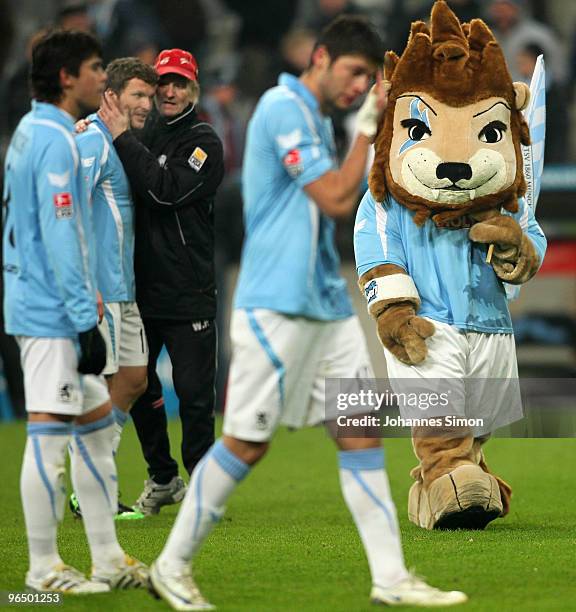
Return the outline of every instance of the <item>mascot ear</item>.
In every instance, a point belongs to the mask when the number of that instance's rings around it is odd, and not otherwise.
[[[517,110],[524,110],[528,105],[530,98],[530,90],[528,85],[522,82],[514,82],[513,85],[515,93],[515,106]]]

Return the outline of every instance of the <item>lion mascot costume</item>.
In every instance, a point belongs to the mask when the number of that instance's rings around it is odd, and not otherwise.
[[[512,82],[501,49],[486,24],[478,18],[462,25],[444,0],[437,0],[432,9],[430,28],[423,22],[413,22],[408,44],[400,58],[393,51],[386,54],[384,79],[390,83],[389,101],[375,139],[375,157],[369,178],[369,189],[358,208],[354,241],[360,288],[366,296],[384,350],[390,379],[452,379],[517,380],[518,376],[514,338],[504,283],[523,284],[537,272],[545,254],[546,240],[530,209],[522,197],[526,190],[520,145],[530,145],[529,129],[522,114],[531,93],[525,84]],[[488,469],[481,447],[491,432],[476,435],[469,427],[424,427],[412,427],[413,448],[420,464],[410,472],[415,481],[409,492],[408,513],[411,521],[426,529],[484,528],[491,520],[508,513],[512,488]],[[506,394],[492,393],[490,411],[506,411]],[[474,413],[473,398],[465,396],[467,414]]]

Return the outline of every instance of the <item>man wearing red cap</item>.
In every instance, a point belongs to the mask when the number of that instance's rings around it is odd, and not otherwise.
[[[136,208],[135,257],[136,294],[149,346],[148,387],[131,412],[148,466],[149,478],[135,507],[145,514],[157,514],[162,506],[182,501],[185,491],[184,481],[178,476],[177,462],[171,457],[161,384],[156,372],[156,363],[162,347],[166,346],[172,363],[174,386],[179,399],[179,410],[182,423],[182,456],[184,465],[189,473],[214,441],[214,388],[216,348],[213,209],[214,198],[224,172],[222,143],[211,126],[198,118],[195,108],[199,95],[197,62],[191,54],[180,48],[160,52],[155,64],[159,77],[156,99],[156,110],[146,124],[141,141],[130,131],[127,118],[110,97],[105,99],[99,114],[110,130],[115,147],[130,181]]]

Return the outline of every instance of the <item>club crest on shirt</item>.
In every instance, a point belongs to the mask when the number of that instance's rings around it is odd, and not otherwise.
[[[301,155],[299,149],[291,149],[285,156],[283,160],[284,165],[288,173],[294,178],[301,174],[303,170],[302,161]]]
[[[73,215],[73,206],[72,197],[69,192],[63,192],[61,193],[54,194],[53,199],[54,206],[55,210],[55,214],[57,219],[62,219],[71,218]]]
[[[206,160],[208,156],[206,152],[200,147],[196,147],[192,153],[188,160],[188,164],[197,172],[199,172]]]
[[[157,160],[160,167],[164,168],[165,164],[166,164],[167,156],[164,154],[163,154],[159,156]]]
[[[63,188],[67,185],[70,179],[70,171],[65,171],[64,173],[60,174],[48,172],[47,174],[48,180],[50,184],[56,187]]]

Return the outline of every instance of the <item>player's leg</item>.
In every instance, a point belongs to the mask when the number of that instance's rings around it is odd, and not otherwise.
[[[116,426],[115,451],[117,453],[122,431],[134,402],[146,391],[147,383],[148,347],[144,327],[136,303],[117,303],[119,314],[116,338],[117,354],[117,371],[112,377],[109,386]]]
[[[374,585],[389,586],[407,578],[408,572],[405,567],[395,506],[391,496],[382,447],[376,430],[373,437],[339,437],[339,429],[333,421],[329,421],[328,428],[339,449],[339,469],[342,494],[353,517],[366,551]],[[322,360],[319,365],[318,378],[313,391],[313,399],[318,404],[324,403],[324,376],[344,379],[373,378],[373,371],[358,318],[352,317],[343,321],[331,323],[324,333]]]
[[[105,341],[107,354],[106,359],[106,366],[102,373],[106,378],[108,386],[109,392],[112,392],[113,379],[119,368],[119,354],[121,335],[121,315],[119,303],[104,303],[104,315],[102,319],[99,323],[99,329],[101,334]],[[121,410],[113,403],[112,408],[115,423],[114,450],[116,452],[120,442],[121,432],[126,420],[126,418]]]
[[[65,499],[65,471],[66,451],[72,436],[72,419],[82,411],[82,396],[80,388],[80,379],[75,366],[77,358],[74,345],[71,339],[33,338],[19,338],[27,410],[29,414],[26,445],[22,468],[20,484],[29,551],[29,570],[26,576],[26,586],[38,590],[59,591],[74,594],[106,591],[108,587],[90,582],[78,571],[64,564],[57,549],[57,529],[63,515]]]
[[[145,587],[148,575],[147,569],[139,562],[127,555],[118,542],[115,529],[114,517],[117,511],[118,487],[113,445],[114,435],[114,422],[107,387],[103,376],[82,376],[83,406],[83,414],[76,419],[71,447],[71,469],[72,481],[82,509],[82,516],[92,559],[92,580],[112,588]]]
[[[372,581],[371,600],[389,605],[450,605],[467,601],[464,593],[454,592],[444,593],[411,576],[405,566],[395,504],[392,499],[382,446],[378,430],[367,428],[364,437],[343,437],[350,434],[348,428],[340,437],[341,429],[332,420],[327,426],[338,448],[339,472],[342,494],[353,518],[364,546],[369,564]],[[323,404],[322,389],[325,376],[348,379],[366,378],[373,375],[363,334],[357,318],[353,317],[344,321],[332,323],[327,331],[323,357],[319,370],[319,382],[314,386],[313,399]]]
[[[279,422],[288,389],[285,381],[289,363],[290,334],[293,323],[281,315],[264,311],[236,310],[233,315],[231,329],[232,343],[234,348],[230,371],[228,398],[224,419],[224,434],[207,453],[193,471],[187,493],[171,533],[161,554],[151,569],[151,581],[157,592],[174,606],[180,598],[189,601],[203,601],[193,582],[190,571],[190,561],[223,513],[226,502],[235,489],[266,452],[270,440]]]
[[[372,602],[392,606],[451,606],[467,601],[467,596],[459,591],[441,591],[409,573],[404,564],[400,533],[395,505],[392,500],[381,441],[374,438],[336,438],[335,441],[339,449],[339,469],[342,494],[353,517],[368,558],[372,582],[371,597]],[[334,426],[329,428],[334,432],[339,428]]]

